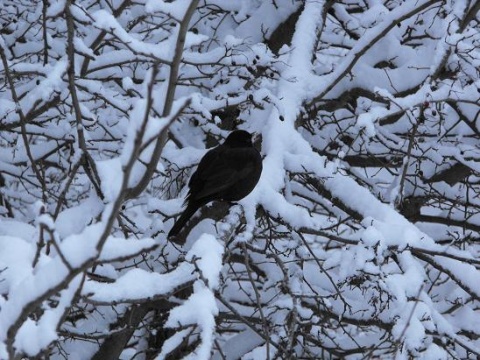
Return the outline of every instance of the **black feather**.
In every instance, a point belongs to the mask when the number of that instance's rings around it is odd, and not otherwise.
[[[254,147],[252,141],[252,135],[246,131],[238,130],[230,133],[224,143],[208,151],[201,160],[195,172],[188,183],[189,190],[186,200],[187,206],[170,231],[168,237],[176,236],[197,210],[211,201],[218,200],[232,202],[241,200],[252,191],[258,182],[262,171],[262,159],[259,152]]]

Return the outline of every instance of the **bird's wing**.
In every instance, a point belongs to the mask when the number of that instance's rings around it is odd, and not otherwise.
[[[206,153],[201,159],[199,163],[188,184],[190,188],[197,187],[201,184],[202,180],[202,174],[211,172],[212,165],[216,164],[218,162],[219,154],[222,150],[222,146],[217,146]]]
[[[207,199],[216,194],[218,194],[234,185],[240,180],[250,175],[255,169],[256,150],[252,148],[228,148],[220,146],[207,153],[201,161],[196,171],[189,182],[190,190],[190,200],[196,200]]]

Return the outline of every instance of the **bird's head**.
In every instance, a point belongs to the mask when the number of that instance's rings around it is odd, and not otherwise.
[[[252,141],[252,134],[246,131],[242,130],[235,130],[230,133],[226,139],[224,143],[226,145],[230,147],[246,147],[253,146]]]

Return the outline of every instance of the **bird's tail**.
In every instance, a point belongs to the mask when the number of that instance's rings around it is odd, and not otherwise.
[[[187,222],[194,214],[198,208],[198,205],[194,204],[189,204],[178,219],[176,221],[168,234],[169,238],[177,235]]]

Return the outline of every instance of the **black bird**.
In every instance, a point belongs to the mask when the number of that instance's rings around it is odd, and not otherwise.
[[[259,180],[262,170],[262,159],[260,154],[252,144],[252,135],[248,131],[236,130],[229,134],[224,143],[208,151],[201,160],[196,170],[189,181],[189,191],[185,201],[186,208],[170,230],[168,237],[176,236],[183,227],[199,208],[214,200],[233,202],[238,201],[247,196],[254,188]]]

